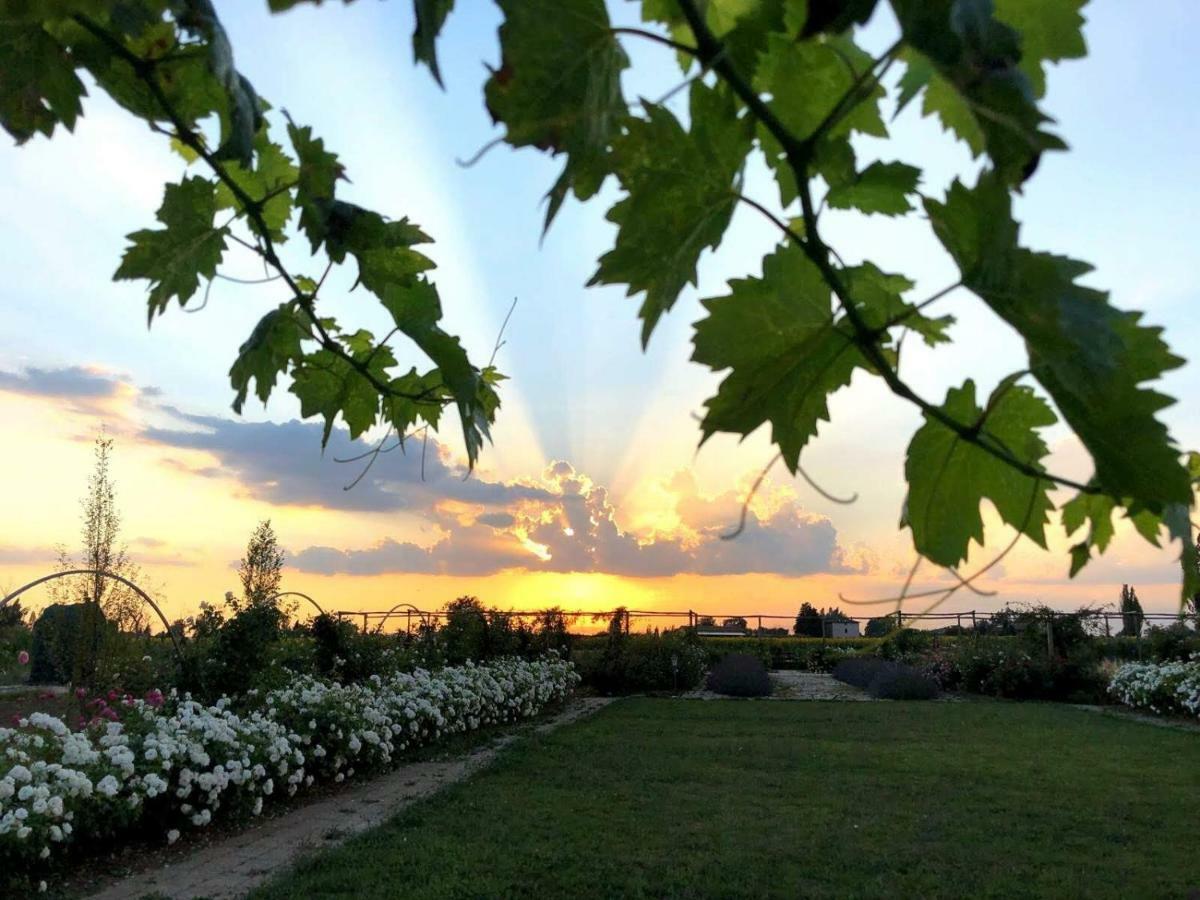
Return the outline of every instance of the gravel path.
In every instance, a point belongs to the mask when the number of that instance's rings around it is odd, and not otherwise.
[[[490,764],[500,751],[530,731],[544,733],[592,714],[612,701],[608,698],[580,698],[552,718],[532,726],[520,727],[465,755],[445,760],[420,762],[402,766],[391,773],[305,805],[205,847],[180,860],[124,879],[93,895],[93,900],[135,900],[148,896],[187,900],[200,897],[218,900],[238,898],[314,849],[336,846],[356,834],[383,823],[407,806],[445,787],[462,780]]]
[[[774,688],[772,696],[753,699],[768,700],[837,701],[875,701],[866,692],[856,687],[838,681],[828,674],[786,670],[778,670],[770,673]],[[736,699],[702,688],[681,695],[686,699],[723,700]]]

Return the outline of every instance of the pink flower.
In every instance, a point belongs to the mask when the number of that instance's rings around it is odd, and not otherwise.
[[[10,720],[12,725],[15,727],[21,727],[21,717],[16,714],[12,715]]]
[[[154,688],[147,692],[145,696],[145,702],[152,707],[156,708],[162,706],[164,702],[164,697],[160,689]]]
[[[118,692],[114,689],[110,689],[107,695],[107,699],[109,703],[115,702],[118,698]]]
[[[29,664],[30,658],[29,654],[26,650],[21,650],[17,655],[17,659],[19,664],[23,666]]]
[[[87,692],[85,687],[80,686],[76,688],[75,693],[76,697],[81,700],[86,697]]]

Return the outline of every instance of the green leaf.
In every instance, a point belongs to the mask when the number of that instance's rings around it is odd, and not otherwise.
[[[967,558],[970,541],[985,543],[980,501],[989,499],[1003,520],[1044,548],[1047,513],[1054,508],[1049,498],[1050,481],[1030,478],[977,445],[963,440],[957,433],[927,414],[924,425],[915,433],[908,449],[905,472],[910,486],[905,508],[905,522],[911,529],[917,551],[940,566],[955,567]],[[949,390],[942,412],[968,427],[982,421],[986,438],[1023,461],[1038,467],[1049,450],[1036,430],[1056,423],[1052,409],[1028,387],[1015,385],[1012,379],[1005,379],[989,399],[987,416],[976,402],[974,381]]]
[[[336,155],[325,149],[323,139],[313,137],[311,126],[299,127],[289,122],[288,132],[299,163],[296,204],[300,209],[299,225],[308,237],[315,252],[325,240],[328,230],[328,220],[335,192],[336,181],[343,176],[343,169]]]
[[[265,405],[275,384],[278,375],[285,372],[290,364],[302,356],[301,342],[305,332],[291,304],[285,304],[268,313],[259,321],[247,341],[241,345],[238,356],[229,372],[232,385],[236,392],[233,408],[240,415],[248,394],[250,381],[256,381],[256,395]]]
[[[37,133],[50,137],[59,122],[71,131],[82,110],[81,99],[87,92],[75,72],[75,64],[67,53],[38,25],[19,25],[8,23],[0,27],[0,124],[20,145]]]
[[[1186,608],[1191,603],[1196,603],[1196,598],[1200,598],[1200,545],[1194,540],[1190,516],[1192,504],[1172,504],[1167,507],[1162,518],[1172,539],[1181,541],[1180,561],[1183,575],[1181,590],[1181,607]]]
[[[702,5],[707,26],[721,42],[725,55],[743,78],[752,79],[770,33],[785,30],[788,14],[805,5],[802,0],[708,0]],[[685,46],[696,46],[696,41],[677,0],[645,0],[642,4],[642,21],[659,22],[666,26],[672,38]],[[695,56],[680,51],[677,56],[681,68],[685,73],[696,64]],[[802,9],[798,16],[803,21],[804,15]]]
[[[454,5],[454,0],[414,0],[414,9],[416,24],[412,39],[415,59],[427,65],[439,86],[444,86],[436,55],[436,41],[444,22]]]
[[[494,119],[506,126],[505,140],[514,147],[534,146],[554,154],[565,152],[568,158],[562,175],[551,190],[546,226],[551,222],[569,189],[582,201],[596,194],[609,171],[608,148],[628,113],[621,89],[620,74],[630,63],[612,31],[604,0],[498,0],[505,19],[499,30],[502,63],[485,84],[485,102]]]
[[[828,396],[849,383],[855,368],[866,365],[847,324],[835,320],[830,289],[800,248],[788,243],[764,258],[762,277],[731,280],[729,295],[702,301],[708,315],[695,325],[693,360],[718,371],[729,369],[716,395],[706,402],[707,411],[701,425],[704,441],[718,431],[749,435],[765,422],[772,423],[772,441],[778,445],[790,470],[795,473],[801,450],[816,433],[820,421],[829,421]]]
[[[250,81],[238,72],[235,66],[231,42],[212,5],[205,2],[187,4],[185,13],[178,16],[179,25],[189,34],[202,39],[209,70],[221,86],[225,102],[221,110],[221,143],[214,154],[217,159],[237,161],[245,169],[251,168],[254,149],[254,138],[263,124],[263,107]]]
[[[1086,544],[1095,547],[1100,554],[1105,551],[1115,533],[1112,517],[1116,505],[1112,498],[1101,494],[1091,494],[1081,492],[1061,507],[1062,523],[1068,536],[1079,530],[1087,522],[1091,522]]]
[[[935,111],[978,152],[977,138],[969,124],[972,118],[996,169],[1007,184],[1020,184],[1033,173],[1043,150],[1066,148],[1059,138],[1041,129],[1050,119],[1037,108],[1035,91],[1021,65],[1021,36],[1016,30],[993,16],[990,0],[891,0],[906,42],[929,59],[945,83],[930,80],[926,95],[925,112]],[[963,105],[953,100],[953,94],[958,93]]]
[[[381,296],[381,301],[402,333],[409,337],[437,365],[441,380],[455,400],[459,410],[469,462],[473,465],[482,448],[484,440],[490,440],[490,423],[493,419],[498,400],[491,404],[494,393],[471,363],[458,338],[445,332],[438,324],[443,314],[436,287],[422,277],[409,286],[387,285]]]
[[[1130,499],[1159,514],[1167,503],[1192,503],[1191,482],[1164,425],[1154,416],[1173,400],[1141,385],[1182,364],[1161,339],[1161,329],[1140,325],[1142,314],[1113,308],[1106,293],[1077,284],[1076,279],[1092,269],[1086,263],[1049,254],[1032,252],[1018,246],[1018,227],[1011,214],[1011,196],[995,174],[985,173],[973,190],[955,180],[944,203],[926,199],[925,207],[936,233],[958,264],[965,284],[1026,339],[1031,373],[1041,382],[1094,459],[1096,480],[1106,494]]]
[[[922,54],[907,47],[901,51],[900,58],[906,62],[906,69],[898,84],[899,89],[896,102],[896,107],[893,117],[897,116],[934,77],[935,71],[931,62]]]
[[[284,231],[292,211],[292,199],[289,186],[296,182],[299,170],[280,145],[270,141],[264,128],[255,138],[255,168],[247,169],[234,161],[224,167],[234,182],[255,202],[270,197],[263,205],[261,213],[270,237],[277,243],[286,239]],[[242,209],[232,191],[223,181],[217,187],[218,209]]]
[[[212,279],[223,255],[228,228],[213,228],[213,218],[217,210],[216,193],[212,183],[200,177],[187,177],[181,183],[166,185],[163,203],[157,214],[158,219],[166,228],[156,230],[140,230],[127,236],[132,243],[126,250],[113,280],[148,279],[151,283],[149,301],[149,319],[165,310],[172,297],[177,297],[182,306],[196,292],[200,278]]]
[[[867,328],[885,331],[894,323],[901,323],[921,336],[930,347],[950,340],[946,330],[955,322],[951,315],[933,319],[925,316],[902,298],[915,285],[904,275],[884,273],[869,261],[857,266],[841,269],[838,276]]]
[[[950,81],[933,71],[928,82],[922,106],[922,112],[924,116],[936,115],[942,124],[943,129],[955,135],[967,145],[974,157],[978,157],[987,150],[987,139],[971,108],[969,101],[962,96]]]
[[[1045,94],[1045,62],[1057,62],[1086,56],[1087,48],[1082,33],[1084,21],[1081,11],[1087,0],[1056,0],[1050,3],[1043,0],[994,0],[996,18],[1010,25],[1020,33],[1021,53],[1020,67],[1029,79],[1038,98]]]
[[[827,206],[838,209],[855,209],[868,214],[901,215],[913,210],[907,195],[916,193],[921,172],[918,168],[898,162],[885,163],[876,161],[859,173],[852,182],[835,186],[830,189],[826,198]]]
[[[695,283],[698,259],[704,248],[719,245],[738,199],[734,183],[751,145],[749,125],[736,118],[736,108],[731,98],[695,81],[691,90],[692,132],[686,131],[666,107],[646,103],[649,119],[630,119],[627,133],[618,140],[614,149],[618,175],[628,195],[609,210],[607,218],[619,226],[615,247],[603,255],[589,284],[628,284],[628,295],[646,292],[639,314],[643,321],[642,340],[644,347],[661,315],[672,307],[686,283]]]
[[[806,38],[822,33],[837,34],[846,30],[854,25],[862,25],[871,17],[878,0],[807,0],[807,17],[800,36]]]
[[[760,91],[771,95],[770,107],[794,136],[801,140],[809,137],[834,109],[851,88],[859,74],[868,70],[875,60],[846,38],[799,42],[777,33],[769,36],[765,54],[759,65],[754,84]],[[887,130],[879,112],[879,102],[885,92],[881,86],[877,86],[829,132],[834,137],[855,132],[881,137],[887,137]]]
[[[432,241],[419,227],[405,219],[391,221],[377,213],[336,199],[330,206],[327,221],[326,249],[333,262],[341,263],[348,253],[354,255],[359,265],[359,281],[370,291],[381,296],[389,285],[408,285],[413,284],[416,274],[434,268],[434,262],[411,248],[415,245]]]
[[[352,440],[376,424],[380,409],[380,393],[373,383],[347,360],[328,349],[321,349],[297,359],[293,369],[291,390],[300,400],[302,417],[307,418],[318,415],[324,419],[322,446],[326,445],[336,420],[340,416],[346,424]],[[375,378],[385,383],[391,380],[385,371],[397,361],[388,347],[375,347],[368,332],[359,332],[350,339],[352,358],[366,367]]]
[[[768,36],[767,48],[758,65],[753,85],[761,92],[771,95],[770,108],[797,139],[807,138],[821,125],[851,88],[858,74],[867,70],[873,64],[873,59],[847,38],[798,42],[779,32]],[[814,162],[823,176],[828,176],[831,161],[834,172],[845,172],[846,158],[853,159],[849,138],[854,132],[885,138],[888,133],[879,112],[879,101],[884,95],[884,88],[877,86],[848,112],[814,149]],[[758,135],[761,147],[780,187],[781,202],[786,206],[796,200],[797,190],[794,173],[781,145],[765,127],[760,125]]]

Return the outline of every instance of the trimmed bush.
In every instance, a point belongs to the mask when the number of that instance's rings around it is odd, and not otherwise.
[[[877,699],[911,700],[932,699],[939,694],[939,686],[935,679],[915,668],[903,663],[878,657],[863,657],[840,661],[834,670],[833,676],[838,680],[865,690]]]
[[[729,654],[717,663],[709,673],[706,684],[709,690],[728,696],[745,697],[754,697],[769,696],[772,692],[772,685],[766,669],[760,658],[747,654]]]
[[[845,683],[866,690],[877,674],[884,669],[897,664],[876,656],[851,658],[839,661],[832,672],[834,678]]]
[[[869,694],[876,699],[897,700],[928,700],[937,697],[939,690],[937,682],[932,678],[907,665],[894,663],[878,671],[867,688]]]
[[[78,603],[74,604],[54,604],[47,607],[32,628],[30,682],[37,684],[60,683],[88,680],[95,668],[103,641],[105,621],[103,613],[95,603]]]

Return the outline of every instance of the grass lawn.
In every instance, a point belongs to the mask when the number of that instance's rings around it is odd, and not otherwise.
[[[1007,703],[772,703],[631,699],[618,702],[581,723],[519,743],[490,768],[333,851],[321,853],[253,895],[256,899],[308,897],[643,896],[914,897],[1184,897],[1200,886],[1196,809],[1200,794],[1200,736],[1109,718],[1063,706]]]

